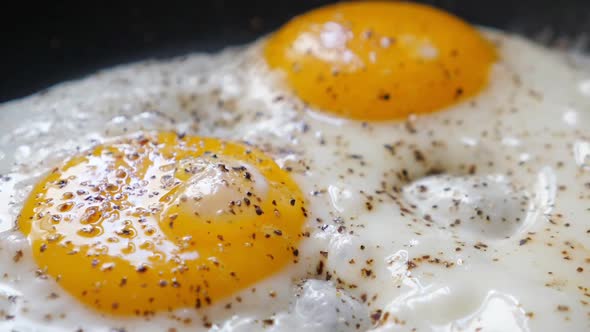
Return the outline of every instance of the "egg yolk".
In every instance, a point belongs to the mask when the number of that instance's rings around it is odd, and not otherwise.
[[[260,151],[246,145],[207,138],[186,136],[180,137],[173,133],[161,133],[156,135],[121,139],[111,144],[101,145],[86,153],[72,158],[52,171],[34,187],[18,219],[19,228],[28,238],[41,273],[54,277],[61,286],[80,301],[103,312],[125,315],[148,315],[154,312],[182,307],[202,307],[221,299],[271,275],[297,259],[297,248],[306,214],[304,198],[295,182],[271,159]]]
[[[493,46],[474,28],[458,18],[429,6],[412,3],[392,2],[356,2],[331,5],[307,13],[292,20],[271,36],[265,46],[265,57],[270,67],[285,71],[287,83],[303,101],[318,109],[351,119],[374,120],[405,119],[408,115],[434,112],[476,94],[486,86],[490,67],[497,57]]]

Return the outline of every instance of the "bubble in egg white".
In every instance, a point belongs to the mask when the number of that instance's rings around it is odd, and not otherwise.
[[[339,184],[330,185],[328,188],[328,192],[332,205],[335,210],[348,216],[357,214],[359,209],[358,204],[360,200],[357,193],[354,192],[348,188],[347,189],[343,183],[337,183]]]
[[[301,286],[301,290],[295,303],[293,311],[297,317],[295,321],[299,322],[304,322],[303,329],[311,330],[324,329],[339,331],[358,329],[359,330],[367,329],[370,326],[368,310],[366,306],[362,305],[358,300],[353,298],[342,289],[336,289],[331,282],[316,280],[308,280]]]
[[[529,329],[525,311],[519,306],[518,301],[509,295],[491,291],[486,297],[481,306],[476,312],[462,319],[445,326],[449,332],[468,331],[475,331],[482,326],[486,326],[491,331],[528,331]]]
[[[472,233],[475,238],[480,234],[498,239],[507,238],[517,232],[527,218],[527,214],[530,208],[530,200],[528,192],[513,187],[503,176],[472,177],[433,176],[421,179],[405,187],[404,192],[405,199],[419,210],[425,218],[447,229]]]
[[[268,331],[279,332],[285,331],[290,332],[311,332],[320,330],[331,331],[363,331],[369,329],[371,325],[368,308],[358,300],[350,296],[345,290],[335,287],[333,283],[328,281],[310,279],[300,285],[296,286],[294,301],[288,310],[281,312],[262,322],[246,318],[234,317],[221,326],[215,326],[211,331],[222,332],[236,332],[257,330],[265,326]]]

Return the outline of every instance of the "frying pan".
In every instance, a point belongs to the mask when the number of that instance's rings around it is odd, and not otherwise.
[[[193,1],[120,1],[116,4],[103,1],[44,1],[41,5],[22,0],[12,8],[3,8],[0,14],[0,81],[0,102],[22,97],[49,87],[62,81],[78,78],[111,66],[149,58],[165,58],[197,51],[215,51],[229,45],[243,44],[275,29],[291,17],[312,8],[333,2],[324,0],[255,0],[247,1],[227,0]],[[431,0],[426,2],[450,11],[473,23],[507,30],[528,36],[548,45],[590,51],[590,0]]]

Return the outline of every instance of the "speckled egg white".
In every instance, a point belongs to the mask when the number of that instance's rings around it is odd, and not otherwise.
[[[494,65],[489,84],[478,96],[438,113],[410,118],[402,122],[362,122],[328,116],[301,103],[261,59],[263,41],[211,55],[198,54],[160,62],[152,61],[118,67],[0,106],[0,276],[0,329],[19,331],[199,330],[228,331],[268,330],[273,331],[477,331],[585,331],[590,327],[590,67],[562,53],[538,46],[516,36],[486,32],[497,46],[501,59]],[[308,198],[310,211],[305,228],[308,236],[300,243],[298,263],[226,300],[203,309],[187,308],[143,318],[116,317],[98,313],[76,301],[36,267],[26,239],[15,227],[15,220],[29,191],[40,177],[68,157],[114,137],[161,130],[246,141],[262,149],[292,175]]]

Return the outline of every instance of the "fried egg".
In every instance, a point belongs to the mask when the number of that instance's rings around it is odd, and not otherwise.
[[[590,68],[585,58],[542,47],[520,37],[473,26],[432,7],[410,3],[360,2],[331,5],[302,15],[254,43],[213,54],[193,54],[163,61],[149,61],[112,68],[0,107],[0,296],[0,329],[16,331],[255,331],[582,331],[590,328],[590,114]]]

